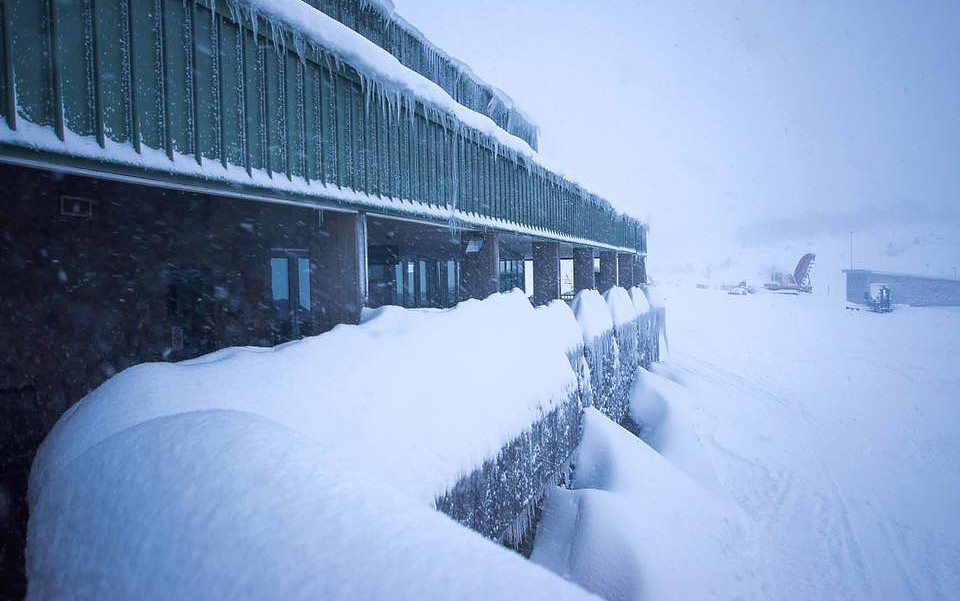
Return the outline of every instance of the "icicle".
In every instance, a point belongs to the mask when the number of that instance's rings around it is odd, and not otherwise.
[[[293,35],[293,42],[294,50],[302,64],[306,64],[307,43],[303,35],[295,33]]]
[[[248,7],[248,15],[251,22],[251,27],[254,39],[257,40],[259,35],[258,31],[259,27],[259,16],[256,10],[252,7]]]
[[[238,0],[228,0],[227,3],[228,10],[232,21],[242,26],[244,21],[245,13],[243,7],[239,4]]]

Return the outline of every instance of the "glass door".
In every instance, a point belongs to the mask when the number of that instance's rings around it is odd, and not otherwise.
[[[275,249],[270,260],[271,288],[274,314],[273,330],[276,338],[280,341],[296,339],[312,333],[311,263],[307,251]]]

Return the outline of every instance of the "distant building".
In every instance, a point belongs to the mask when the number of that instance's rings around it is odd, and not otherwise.
[[[862,304],[870,289],[870,284],[883,283],[890,289],[893,303],[915,306],[960,306],[960,280],[916,275],[891,273],[867,270],[853,269],[843,271],[846,277],[847,301]]]

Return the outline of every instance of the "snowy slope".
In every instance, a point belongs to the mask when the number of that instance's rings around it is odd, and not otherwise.
[[[586,587],[614,599],[954,599],[960,589],[960,468],[960,357],[960,309],[908,308],[884,315],[848,311],[827,296],[759,294],[742,297],[691,287],[660,286],[670,308],[669,331],[672,355],[638,379],[630,414],[644,425],[641,442],[610,423],[588,415],[572,491],[555,491],[550,496],[533,559]],[[634,570],[632,579],[606,568],[614,560]]]

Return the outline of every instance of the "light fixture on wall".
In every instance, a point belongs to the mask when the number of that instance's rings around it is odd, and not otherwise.
[[[467,245],[466,246],[466,253],[474,253],[478,252],[482,249],[483,245],[483,239],[482,235],[478,234],[466,238]]]

